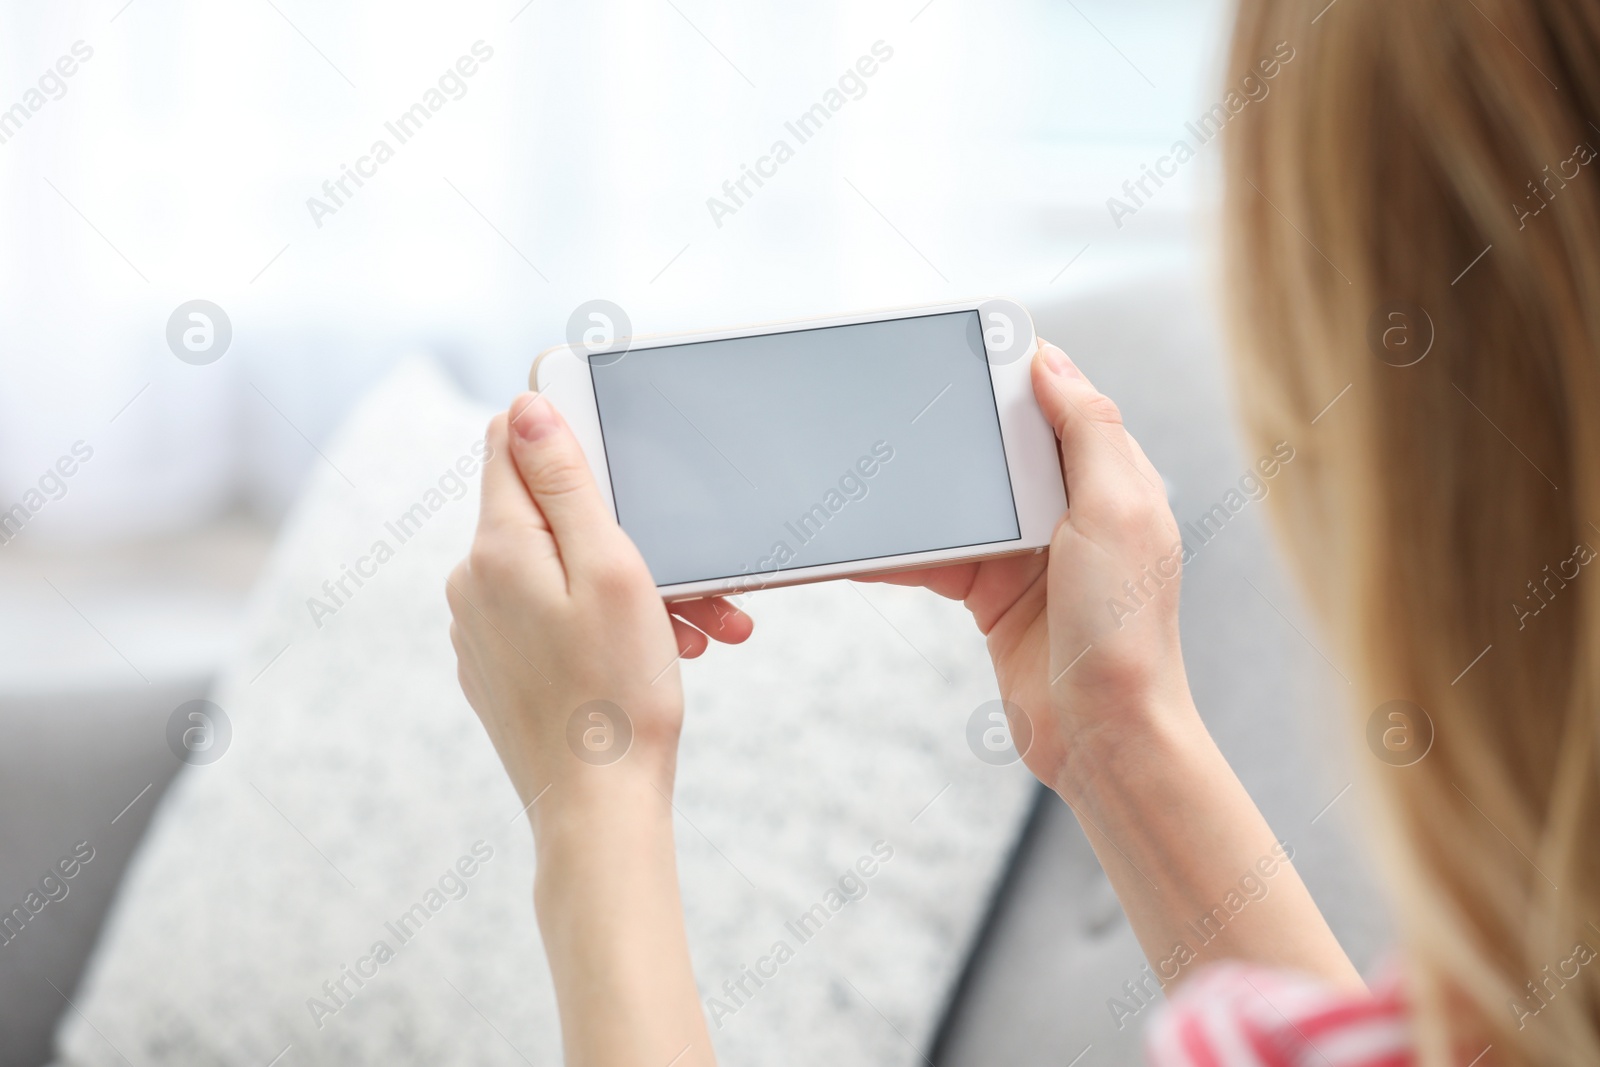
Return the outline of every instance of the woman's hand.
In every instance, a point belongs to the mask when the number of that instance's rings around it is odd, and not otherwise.
[[[1165,987],[1186,977],[1199,963],[1228,958],[1299,969],[1357,988],[1360,980],[1288,861],[1294,847],[1278,842],[1208,734],[1190,696],[1179,643],[1178,596],[1183,549],[1160,477],[1124,426],[1116,406],[1093,387],[1059,349],[1044,343],[1031,367],[1036,398],[1058,437],[1069,510],[1055,531],[1047,554],[954,565],[879,578],[963,600],[986,636],[1003,699],[1027,717],[1026,727],[1012,715],[1011,728],[1028,768],[1070,804],[1115,888],[1159,982]]]
[[[470,553],[449,577],[446,590],[454,621],[451,628],[462,689],[478,714],[525,804],[554,789],[543,811],[565,806],[570,792],[604,788],[626,774],[642,774],[665,794],[669,794],[683,707],[676,659],[698,657],[711,637],[727,642],[742,642],[753,630],[749,616],[721,600],[702,600],[664,607],[640,554],[609,513],[575,438],[546,398],[527,393],[488,426],[479,525]]]
[[[1070,508],[1045,553],[905,572],[875,579],[895,584],[920,585],[966,604],[986,638],[1003,699],[1027,716],[1027,724],[1011,723],[1020,748],[1027,737],[1024,761],[1040,780],[1070,799],[1098,762],[1100,750],[1136,743],[1152,725],[1192,714],[1180,648],[1178,610],[1182,547],[1161,478],[1135,440],[1126,432],[1116,405],[1090,384],[1059,348],[1042,342],[1032,368],[1035,397],[1057,433]]]
[[[750,636],[751,619],[730,605],[712,600],[665,608],[640,555],[606,508],[575,438],[546,398],[524,394],[489,426],[479,525],[470,553],[448,578],[447,589],[460,681],[525,805],[534,830],[538,856],[535,903],[560,1006],[567,1063],[578,1065],[657,1063],[699,1067],[715,1063],[690,966],[676,873],[670,800],[683,705],[677,660],[704,652],[708,636],[734,643]]]

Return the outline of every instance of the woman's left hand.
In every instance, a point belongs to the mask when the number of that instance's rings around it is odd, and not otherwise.
[[[526,393],[488,426],[479,525],[469,555],[451,574],[446,584],[460,681],[525,804],[549,788],[592,786],[607,779],[589,772],[607,756],[598,741],[630,745],[624,755],[661,790],[669,792],[683,707],[676,660],[702,655],[711,637],[731,644],[745,640],[752,631],[751,618],[722,600],[699,600],[664,606],[641,555],[610,513],[574,436],[546,397]],[[587,763],[569,744],[575,714],[580,724],[575,733],[591,758]]]
[[[715,1062],[690,963],[677,880],[671,797],[683,702],[676,660],[702,654],[710,636],[732,644],[751,635],[751,619],[727,603],[710,599],[665,607],[641,556],[608,510],[573,434],[546,398],[525,394],[489,425],[479,526],[470,553],[447,580],[459,679],[526,807],[536,843],[535,905],[560,1007],[566,1063],[600,1065],[673,1062],[678,1067],[709,1067]]]

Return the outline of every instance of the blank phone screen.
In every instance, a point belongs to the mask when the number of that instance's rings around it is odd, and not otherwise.
[[[969,546],[998,545],[1021,537],[977,311],[967,311],[634,350],[589,361],[619,523],[637,544],[658,586],[752,575],[771,581],[798,568]]]

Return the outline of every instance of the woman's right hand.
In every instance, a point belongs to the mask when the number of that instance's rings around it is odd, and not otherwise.
[[[1012,712],[1011,731],[1029,769],[1071,806],[1113,885],[1156,975],[1167,987],[1203,962],[1227,958],[1303,970],[1356,989],[1361,981],[1287,860],[1293,849],[1278,841],[1205,729],[1189,691],[1180,648],[1177,606],[1183,547],[1158,473],[1125,429],[1116,405],[1097,391],[1058,348],[1044,343],[1032,364],[1034,394],[1057,435],[1069,507],[1045,553],[887,575],[877,580],[924,587],[964,602],[985,634],[1003,699],[1027,717],[1027,734]],[[1190,923],[1240,892],[1248,878],[1263,894],[1213,937],[1199,942]]]
[[[1031,369],[1036,399],[1057,434],[1070,511],[1056,527],[1048,552],[885,575],[873,580],[925,587],[966,604],[986,638],[1003,699],[1026,715],[1028,724],[1013,723],[1025,763],[1044,783],[1070,799],[1105,747],[1138,742],[1146,729],[1163,725],[1152,717],[1192,715],[1179,641],[1178,604],[1182,547],[1160,476],[1123,424],[1117,406],[1094,387],[1059,348],[1042,342]]]

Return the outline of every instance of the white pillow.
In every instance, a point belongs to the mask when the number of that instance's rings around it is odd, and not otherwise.
[[[130,870],[83,985],[57,1036],[62,1064],[319,1064],[560,1063],[558,1017],[532,910],[533,847],[516,797],[455,680],[442,578],[467,547],[476,512],[475,450],[489,412],[463,400],[429,362],[404,364],[352,416],[312,478],[257,589],[248,639],[214,694],[232,725],[231,745],[217,762],[185,768],[168,794]],[[966,724],[976,708],[997,695],[981,640],[962,607],[913,590],[833,584],[754,595],[755,638],[683,666],[688,705],[676,799],[680,871],[696,970],[723,1061],[745,1065],[809,1062],[920,1063],[1025,814],[1031,786],[1022,766],[990,767],[969,751]]]

